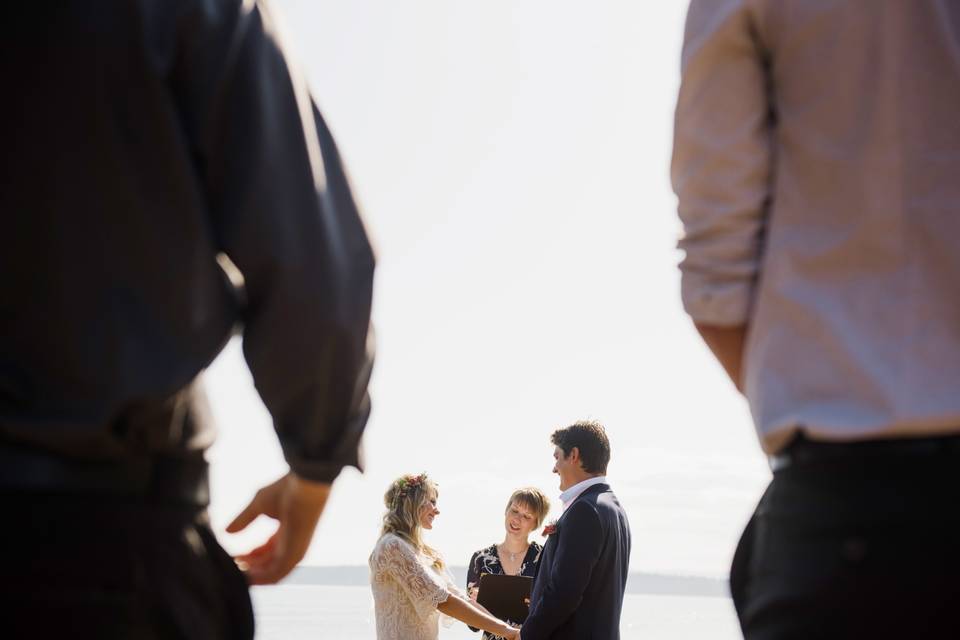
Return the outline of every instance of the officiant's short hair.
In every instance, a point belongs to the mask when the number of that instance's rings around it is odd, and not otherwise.
[[[592,420],[582,420],[564,428],[556,430],[551,437],[551,442],[563,451],[564,457],[568,456],[574,447],[578,448],[582,467],[587,473],[600,474],[605,474],[610,458],[610,444],[604,428],[599,422]]]
[[[536,527],[541,525],[549,512],[550,506],[549,500],[545,494],[535,487],[524,487],[514,491],[509,500],[505,509],[505,514],[515,502],[527,507],[532,511],[537,520]]]

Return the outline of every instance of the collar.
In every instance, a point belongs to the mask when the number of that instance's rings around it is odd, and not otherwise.
[[[599,476],[586,479],[576,484],[564,491],[560,495],[560,499],[563,504],[564,510],[586,490],[595,485],[607,483],[606,476]]]

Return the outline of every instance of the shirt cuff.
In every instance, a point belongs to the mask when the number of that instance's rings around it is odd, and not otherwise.
[[[332,483],[346,466],[355,468],[362,473],[364,469],[361,439],[369,414],[369,402],[365,402],[364,410],[352,420],[347,428],[342,431],[336,450],[333,454],[322,458],[312,458],[304,455],[300,452],[284,450],[284,457],[292,472],[305,479],[316,482]]]
[[[346,466],[352,466],[363,471],[359,463],[348,464],[340,463],[329,463],[302,461],[293,461],[287,459],[291,471],[300,477],[313,482],[324,483],[332,483]]]
[[[713,282],[698,273],[684,272],[681,278],[681,296],[684,309],[696,324],[721,327],[733,327],[748,324],[754,292],[754,283],[750,281]]]

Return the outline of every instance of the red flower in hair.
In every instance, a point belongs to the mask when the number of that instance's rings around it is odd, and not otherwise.
[[[406,497],[411,489],[421,487],[427,478],[427,474],[425,472],[416,476],[408,475],[401,478],[398,482],[398,490],[394,497],[393,504],[394,508],[398,505],[401,499]]]

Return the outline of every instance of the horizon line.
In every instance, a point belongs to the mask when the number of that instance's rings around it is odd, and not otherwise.
[[[634,594],[721,597],[729,598],[728,578],[691,575],[655,573],[643,571],[632,571],[628,573],[626,592]],[[297,566],[283,582],[290,585],[343,586],[369,586],[369,567],[365,565],[320,565],[302,564]],[[450,565],[449,569],[456,579],[458,584],[465,583],[467,569],[466,565]]]

